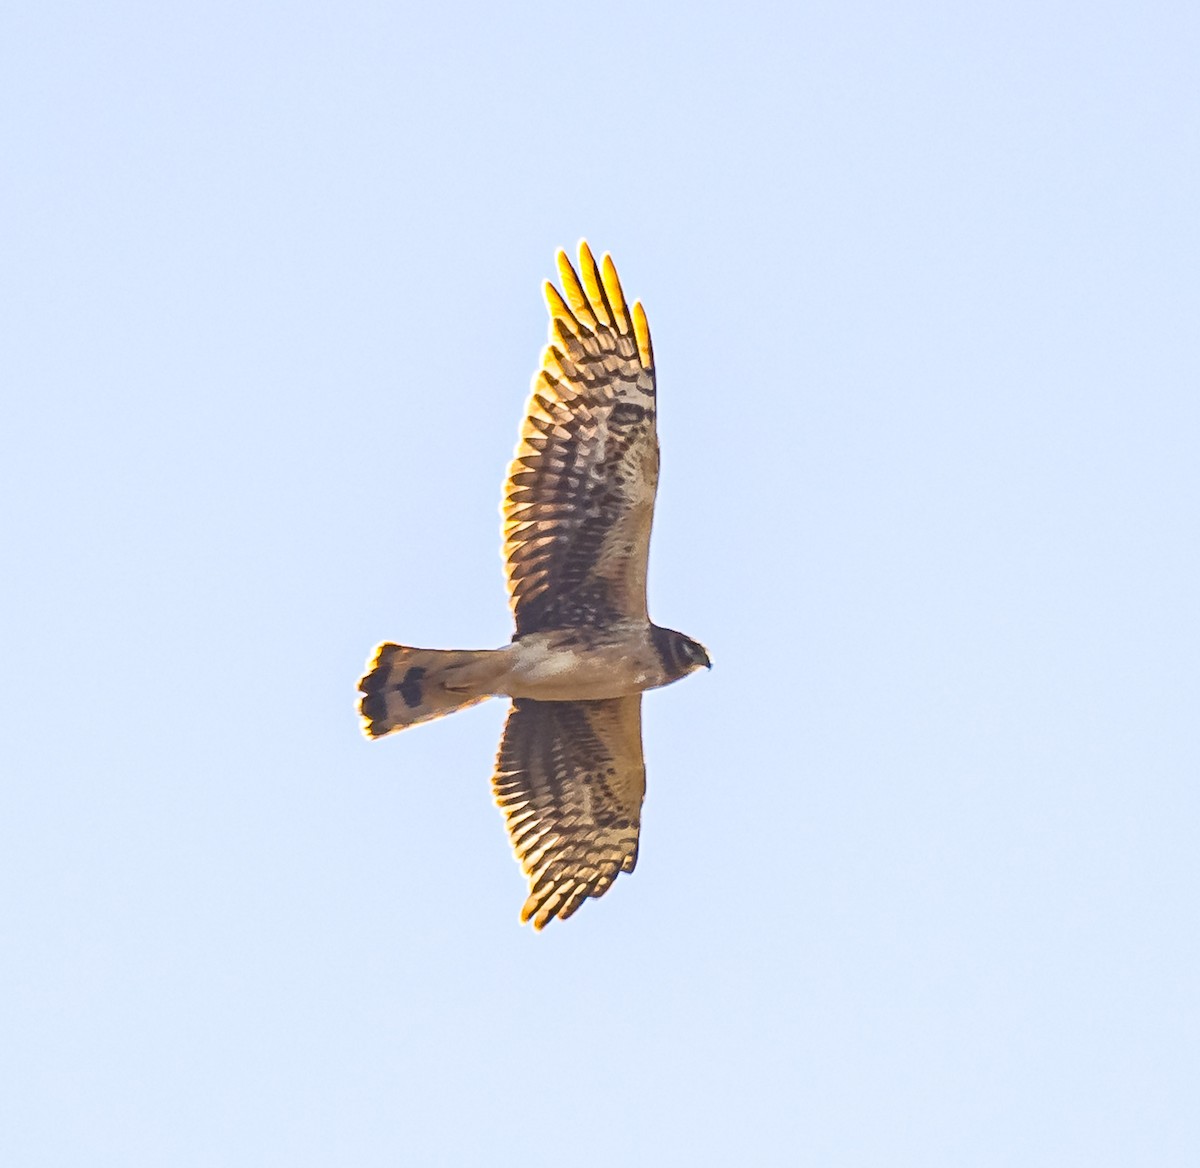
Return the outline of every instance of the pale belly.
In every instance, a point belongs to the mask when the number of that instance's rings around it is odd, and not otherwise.
[[[503,693],[508,696],[548,701],[601,700],[633,695],[663,683],[661,665],[646,635],[634,636],[619,644],[610,643],[599,647],[569,643],[569,639],[557,634],[545,634],[528,638],[509,646],[510,664],[503,682]]]

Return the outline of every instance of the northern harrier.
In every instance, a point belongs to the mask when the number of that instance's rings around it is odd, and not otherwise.
[[[364,733],[373,739],[498,695],[513,698],[492,778],[494,793],[531,890],[520,915],[536,928],[573,914],[585,898],[602,896],[619,873],[634,870],[646,777],[641,740],[641,693],[711,665],[705,648],[687,636],[651,623],[647,611],[646,574],[658,470],[654,360],[642,304],[627,307],[612,259],[606,254],[599,268],[586,242],[580,242],[578,275],[562,250],[556,258],[564,296],[548,281],[543,288],[550,312],[550,339],[535,379],[503,498],[503,555],[516,629],[510,645],[494,650],[427,650],[387,643],[378,646],[359,685]]]

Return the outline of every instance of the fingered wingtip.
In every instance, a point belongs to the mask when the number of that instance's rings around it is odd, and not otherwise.
[[[601,279],[607,305],[611,310],[616,326],[621,333],[627,334],[631,331],[628,309],[615,265],[610,254],[605,251],[601,264]]]
[[[601,273],[590,248],[585,240],[581,240],[579,249],[580,275],[587,300],[594,315],[601,324],[610,327],[614,324],[604,287]]]
[[[640,301],[635,301],[632,309],[633,327],[639,355],[639,359],[643,367],[648,370],[653,370],[654,364],[653,347],[648,323],[644,309]]]
[[[530,924],[535,932],[540,932],[546,923],[546,918],[537,914],[538,906],[531,896],[523,905],[520,914],[520,925]]]
[[[565,298],[580,325],[589,330],[596,328],[598,321],[577,272],[565,250],[559,249],[556,255],[556,263]],[[586,246],[586,242],[581,240],[581,248]],[[581,259],[581,267],[585,266]]]
[[[567,321],[573,326],[575,322],[575,318],[570,308],[554,284],[550,280],[543,281],[542,293],[551,317]]]
[[[610,253],[604,251],[599,263],[586,237],[580,237],[577,247],[578,255],[577,268],[564,248],[557,249],[555,260],[562,289],[561,296],[556,288],[544,292],[552,314],[571,323],[561,309],[567,308],[584,335],[598,328],[613,328],[623,335],[635,336],[641,365],[648,370],[653,370],[653,353],[644,310],[639,302],[628,303],[625,297],[615,263]]]

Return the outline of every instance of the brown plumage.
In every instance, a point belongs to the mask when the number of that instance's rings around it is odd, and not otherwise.
[[[580,245],[582,286],[564,252],[558,255],[559,271],[570,307],[549,283],[544,289],[551,314],[551,335],[529,400],[516,455],[510,467],[503,505],[506,569],[518,635],[550,628],[605,624],[623,618],[647,622],[646,573],[659,458],[656,430],[655,382],[650,338],[641,304],[634,304],[632,323],[610,257],[599,272],[589,248]]]
[[[648,326],[640,302],[628,308],[610,256],[598,266],[586,242],[580,242],[578,274],[562,251],[557,258],[563,292],[545,284],[552,324],[505,487],[503,505],[504,562],[516,630],[511,644],[496,650],[426,650],[386,643],[378,647],[359,686],[364,732],[379,737],[494,696],[513,697],[492,785],[530,889],[521,917],[540,929],[548,920],[568,918],[586,898],[598,896],[636,863],[645,775],[641,742],[641,692],[675,680],[710,662],[699,642],[649,622],[646,603],[647,562],[658,471],[654,362]]]
[[[641,696],[636,695],[601,701],[552,702],[517,699],[512,705],[502,738],[493,784],[496,801],[503,811],[513,847],[531,886],[520,918],[540,929],[549,919],[569,917],[587,896],[601,896],[620,872],[633,870],[637,858],[640,812],[646,783],[641,740]]]

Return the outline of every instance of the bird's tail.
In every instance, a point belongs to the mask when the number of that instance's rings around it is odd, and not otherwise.
[[[361,694],[359,708],[365,735],[374,739],[418,723],[431,720],[482,701],[498,692],[495,687],[509,665],[505,650],[431,650],[385,643],[378,646],[358,687]]]

